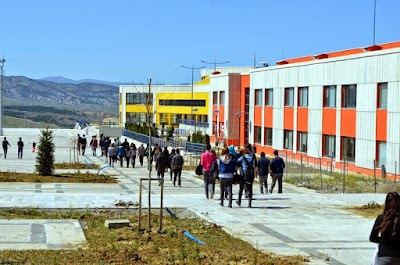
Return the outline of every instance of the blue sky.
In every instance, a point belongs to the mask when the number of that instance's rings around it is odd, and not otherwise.
[[[374,0],[168,0],[150,0],[144,1],[122,0],[116,1],[94,0],[37,0],[13,0],[0,2],[0,57],[6,58],[5,75],[19,75],[35,78],[58,76],[74,79],[90,78],[109,81],[146,83],[149,78],[158,83],[178,84],[184,82],[191,82],[191,71],[179,66],[202,66],[201,61],[230,61],[226,66],[252,66],[254,52],[258,62],[267,62],[271,65],[282,59],[371,45],[373,40],[373,14]],[[400,41],[400,0],[377,0],[376,24],[376,43]],[[197,70],[195,79],[200,78]]]

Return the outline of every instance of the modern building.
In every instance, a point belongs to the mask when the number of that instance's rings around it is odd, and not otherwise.
[[[330,165],[334,168],[370,174],[375,170],[381,171],[383,165],[388,174],[399,174],[400,170],[400,42],[383,44],[279,61],[276,66],[253,69],[246,73],[229,73],[210,76],[210,124],[209,128],[213,141],[244,145],[249,142],[255,145],[257,152],[264,151],[271,154],[274,149],[279,150],[285,156],[299,161],[301,159],[317,163],[322,160],[323,165]]]

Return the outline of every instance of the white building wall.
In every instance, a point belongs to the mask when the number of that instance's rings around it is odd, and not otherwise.
[[[388,110],[387,121],[387,163],[386,168],[388,172],[395,172],[399,173],[400,169],[400,121],[400,80],[395,82],[388,82],[388,105],[387,112]],[[395,167],[395,161],[397,164]]]
[[[229,92],[229,75],[227,74],[219,74],[221,75],[216,75],[211,77],[210,87],[210,91],[214,92],[218,92],[218,100],[216,104],[221,105],[219,92],[224,91],[225,93],[225,102],[224,107],[225,105],[223,116],[224,114],[225,120],[222,119],[222,113],[220,112],[217,116],[217,126],[219,126],[219,123],[222,122],[224,123],[224,133],[228,134],[229,133],[225,126],[225,123],[228,116],[229,108],[229,97],[230,99]],[[212,111],[212,101],[210,101],[210,115],[213,115],[212,117],[212,121],[214,121],[214,113]],[[212,131],[212,123],[211,125],[211,133]]]
[[[357,107],[356,114],[356,144],[355,142],[356,154],[355,161],[356,165],[361,167],[373,169],[374,167],[374,160],[376,157],[376,120],[377,98],[377,85],[374,83],[367,84],[357,84],[357,96],[356,103]]]
[[[322,155],[322,108],[323,88],[322,86],[309,86],[308,91],[309,91],[308,120],[308,146],[307,155],[314,157],[321,157]]]
[[[273,148],[278,150],[282,150],[283,148],[284,130],[283,131],[284,125],[284,111],[283,107],[284,103],[284,88],[282,87],[273,87],[273,125],[272,134]]]

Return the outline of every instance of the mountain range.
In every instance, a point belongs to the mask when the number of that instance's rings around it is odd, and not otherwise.
[[[127,83],[117,82],[105,81],[93,79],[86,79],[76,80],[70,79],[60,76],[52,76],[50,77],[46,77],[38,79],[38,80],[54,82],[55,83],[57,83],[68,84],[66,83],[73,84],[88,83],[101,84],[113,86],[118,86],[116,87]]]
[[[84,119],[90,122],[98,122],[105,118],[114,117],[118,117],[119,97],[119,88],[116,86],[91,82],[75,81],[79,83],[65,82],[69,80],[59,76],[58,82],[43,80],[37,80],[21,76],[3,76],[3,115],[21,118],[22,113],[29,119],[36,122],[42,122],[51,119],[57,127],[68,127],[73,126],[76,120]],[[60,123],[63,119],[66,122]]]

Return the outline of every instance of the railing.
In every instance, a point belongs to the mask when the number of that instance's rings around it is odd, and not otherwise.
[[[200,127],[209,127],[209,123],[207,122],[198,121],[196,122],[195,120],[185,119],[181,119],[180,118],[179,123],[187,125],[195,126]]]
[[[134,132],[124,129],[122,129],[122,135],[130,138],[137,141],[144,143],[148,143],[149,141],[149,136],[147,135],[142,134]],[[158,145],[162,148],[166,147],[167,145],[167,141],[165,140],[154,137],[151,137],[151,143],[153,146],[157,144]]]

